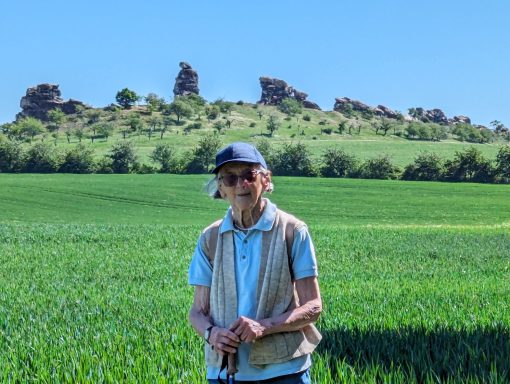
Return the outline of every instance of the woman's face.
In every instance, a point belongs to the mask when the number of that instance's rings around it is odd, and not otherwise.
[[[219,170],[218,177],[218,188],[222,197],[230,202],[233,209],[242,211],[254,208],[260,201],[261,196],[269,184],[269,178],[259,172],[255,164],[232,162],[225,165]],[[235,176],[242,176],[236,178]],[[233,181],[236,182],[232,185]]]

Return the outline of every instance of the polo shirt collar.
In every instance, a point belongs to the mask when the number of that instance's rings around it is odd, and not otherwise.
[[[252,230],[269,231],[271,230],[276,217],[276,213],[277,209],[276,205],[270,202],[269,199],[264,198],[265,202],[265,207],[260,218],[254,226],[247,229]],[[232,209],[233,208],[229,207],[220,227],[220,233],[223,233],[227,231],[232,231],[237,230],[233,222]]]

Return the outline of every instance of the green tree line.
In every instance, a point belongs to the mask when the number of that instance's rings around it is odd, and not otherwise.
[[[473,147],[455,153],[453,159],[444,159],[432,152],[420,152],[412,163],[402,168],[395,165],[389,156],[381,154],[363,161],[339,148],[328,149],[318,158],[312,157],[308,147],[301,143],[283,145],[273,149],[268,139],[261,139],[257,144],[275,176],[338,177],[377,179],[389,179],[494,183],[510,183],[510,145],[501,146],[495,159],[491,160],[484,157],[480,151]],[[123,140],[114,144],[108,153],[101,158],[96,158],[93,147],[81,143],[63,150],[44,142],[38,142],[27,147],[18,141],[0,139],[0,172],[7,173],[27,172],[32,173],[159,173],[193,174],[208,173],[213,166],[215,155],[222,145],[220,137],[214,133],[202,137],[196,146],[180,155],[169,143],[159,143],[150,154],[151,164],[141,164],[135,145],[130,140]]]

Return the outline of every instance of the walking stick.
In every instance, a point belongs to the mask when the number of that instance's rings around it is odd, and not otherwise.
[[[227,370],[227,384],[234,384],[235,382],[235,373],[238,371],[236,365],[236,355],[233,353],[229,353],[228,355]]]

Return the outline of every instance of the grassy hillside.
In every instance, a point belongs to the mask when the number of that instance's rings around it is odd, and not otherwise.
[[[38,175],[22,174],[16,175],[0,174],[0,222],[9,223],[149,224],[196,224],[205,225],[224,214],[227,205],[222,201],[212,201],[202,189],[209,177],[202,175],[67,175],[62,174]],[[510,211],[509,186],[495,185],[338,179],[276,177],[274,181],[276,189],[270,198],[283,209],[291,211],[310,224],[335,225],[460,225],[465,226],[510,225]]]
[[[390,155],[396,164],[402,166],[411,163],[418,152],[426,150],[437,153],[445,158],[451,158],[456,151],[461,151],[470,146],[476,146],[487,158],[494,159],[500,145],[506,142],[502,136],[495,136],[494,141],[486,144],[476,144],[459,141],[457,136],[452,133],[453,126],[444,128],[448,131],[447,137],[439,142],[435,141],[410,140],[405,137],[406,121],[390,120],[392,127],[385,135],[375,132],[374,125],[380,123],[380,119],[375,117],[367,118],[357,115],[347,117],[337,112],[305,109],[300,113],[290,117],[283,113],[273,106],[228,103],[228,110],[220,111],[215,119],[207,119],[207,106],[200,108],[188,117],[181,117],[178,123],[175,114],[167,115],[157,111],[149,112],[145,106],[133,107],[132,109],[111,111],[102,109],[93,109],[67,116],[65,122],[59,124],[57,131],[55,125],[49,124],[47,133],[35,136],[34,140],[43,140],[54,143],[62,149],[78,143],[77,130],[82,130],[82,142],[87,143],[95,149],[98,157],[108,152],[113,143],[125,137],[134,142],[143,162],[150,163],[148,156],[159,142],[170,143],[179,154],[196,146],[199,137],[209,133],[219,132],[218,124],[224,126],[219,133],[224,144],[238,140],[255,143],[262,138],[268,138],[271,144],[277,147],[283,143],[301,142],[307,145],[314,156],[320,156],[327,148],[339,147],[363,160],[381,154]],[[277,117],[279,128],[270,138],[267,128],[269,116]],[[134,131],[127,127],[134,116],[141,122]],[[110,130],[108,139],[101,134],[101,127],[106,125]],[[340,122],[345,122],[345,131],[339,134],[338,127]]]

